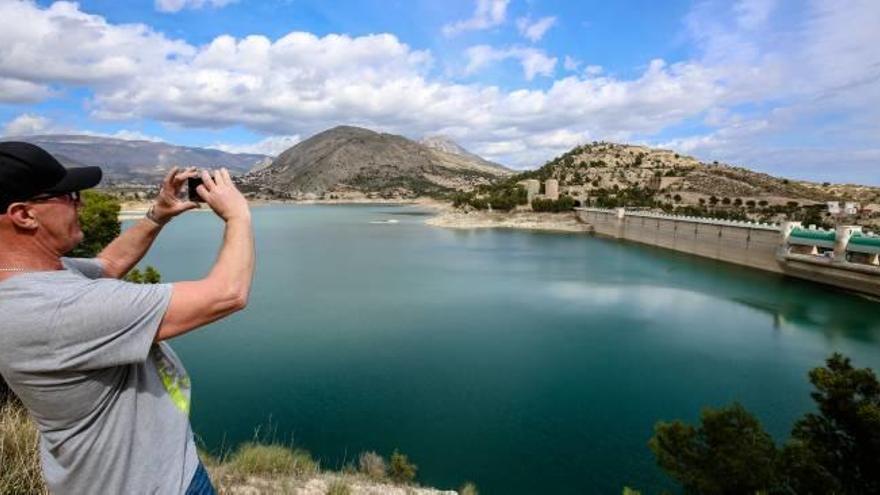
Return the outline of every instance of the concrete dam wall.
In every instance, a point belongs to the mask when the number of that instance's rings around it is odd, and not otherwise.
[[[647,244],[712,259],[809,280],[880,297],[880,266],[876,254],[866,253],[860,227],[841,227],[838,232],[801,228],[800,222],[788,222],[782,225],[700,218],[631,211],[623,209],[576,208],[576,214],[581,221],[590,225],[594,233],[604,236]],[[880,241],[880,237],[866,234],[865,238]]]

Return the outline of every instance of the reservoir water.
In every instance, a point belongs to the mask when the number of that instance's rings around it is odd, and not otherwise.
[[[421,484],[451,489],[472,480],[484,494],[569,493],[618,493],[627,485],[652,494],[674,486],[657,467],[646,443],[659,419],[697,419],[700,408],[741,401],[778,440],[786,437],[794,420],[812,407],[806,373],[834,351],[844,352],[860,367],[880,368],[880,303],[816,285],[653,248],[587,236],[499,230],[453,231],[424,225],[425,215],[410,206],[267,206],[253,209],[259,264],[247,311],[171,342],[193,375],[193,427],[209,450],[229,449],[260,434],[310,450],[327,468],[338,468],[368,449],[387,455],[397,448],[418,464]],[[222,237],[222,223],[210,213],[191,213],[170,223],[144,262],[158,267],[166,281],[200,278],[210,269]]]

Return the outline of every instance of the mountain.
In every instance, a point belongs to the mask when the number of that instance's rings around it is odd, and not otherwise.
[[[552,177],[559,180],[561,188],[576,196],[591,196],[601,191],[641,189],[651,191],[658,199],[676,195],[681,197],[680,204],[698,204],[700,199],[706,200],[712,196],[717,198],[766,200],[771,204],[784,204],[793,201],[803,204],[830,201],[857,201],[863,204],[880,203],[880,187],[818,183],[777,177],[743,168],[716,162],[709,164],[671,150],[632,145],[603,142],[596,142],[576,147],[529,174],[542,179]]]
[[[137,183],[156,184],[165,174],[171,166],[194,166],[202,168],[226,167],[234,174],[244,174],[265,161],[268,157],[257,154],[233,154],[214,149],[179,146],[157,141],[131,140],[84,135],[62,135],[39,135],[16,137],[3,137],[3,141],[16,140],[27,141],[42,147],[54,155],[66,166],[101,166],[105,174],[104,184],[130,182]]]
[[[374,195],[386,197],[410,197],[471,188],[481,184],[488,184],[500,178],[512,175],[512,171],[468,153],[463,154],[432,148],[398,135],[380,133],[367,129],[349,126],[340,126],[319,133],[301,142],[279,155],[270,166],[247,175],[243,180],[250,192],[297,197],[329,195],[343,197]]]
[[[427,136],[418,142],[429,148],[451,154],[466,157],[488,166],[492,166],[504,169],[504,167],[496,163],[486,160],[479,156],[470,152],[459,145],[449,137],[440,135]]]

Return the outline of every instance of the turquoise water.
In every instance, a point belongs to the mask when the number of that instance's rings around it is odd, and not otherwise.
[[[835,349],[848,354],[858,366],[880,367],[878,303],[811,284],[638,245],[584,236],[495,230],[455,231],[423,225],[426,217],[411,207],[343,206],[273,206],[253,209],[259,262],[248,310],[172,342],[194,378],[193,426],[209,449],[229,448],[253,438],[256,430],[310,450],[326,467],[337,468],[367,449],[387,455],[397,447],[419,464],[419,480],[427,485],[454,489],[469,479],[484,493],[618,493],[625,484],[652,493],[672,486],[655,464],[646,444],[658,419],[696,419],[701,406],[741,401],[780,439],[786,436],[794,419],[811,408],[806,373]],[[210,214],[193,213],[170,223],[147,258],[170,281],[202,277],[212,265],[222,236],[222,224]],[[369,223],[392,218],[400,223]]]

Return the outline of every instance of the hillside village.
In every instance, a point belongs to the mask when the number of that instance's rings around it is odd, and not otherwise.
[[[671,150],[604,142],[581,145],[548,162],[537,170],[524,172],[491,187],[484,187],[458,197],[456,202],[461,207],[528,210],[534,199],[556,201],[564,200],[578,206],[645,208],[658,211],[696,216],[776,222],[786,219],[800,220],[807,224],[830,226],[840,222],[859,223],[870,226],[880,225],[880,187],[822,184],[779,178],[738,167],[717,163],[708,164]],[[510,205],[504,198],[512,197],[509,188],[518,186],[526,191],[526,196]]]

